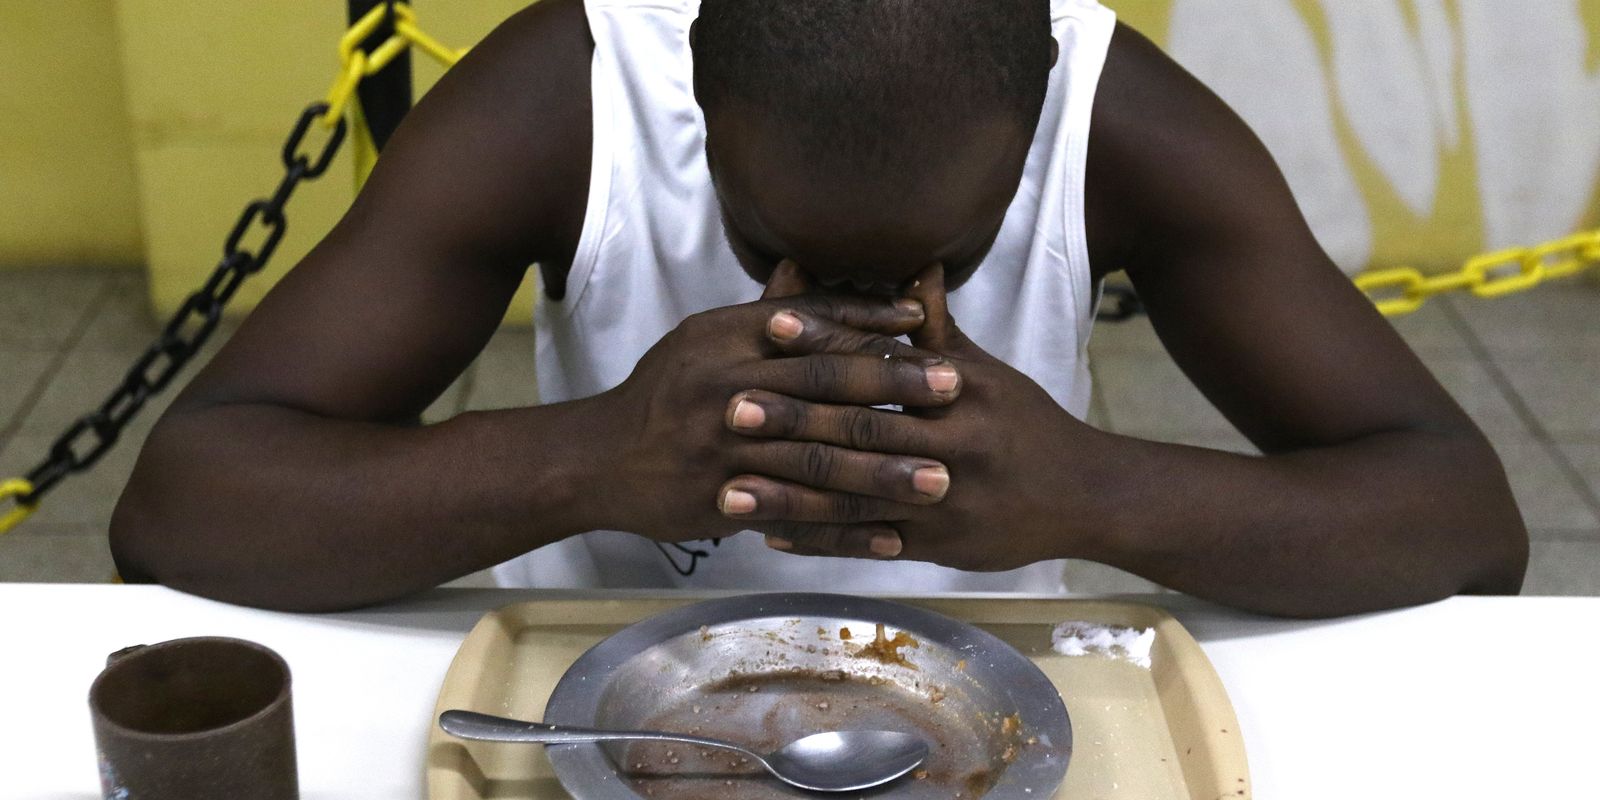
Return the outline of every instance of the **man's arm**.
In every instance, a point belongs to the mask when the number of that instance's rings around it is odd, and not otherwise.
[[[1257,458],[1124,439],[1119,441],[1105,520],[1114,530],[1104,560],[1175,588],[1241,606],[1292,615],[1335,614],[1432,600],[1460,592],[1515,593],[1525,570],[1528,539],[1498,460],[1483,435],[1318,245],[1267,150],[1227,106],[1142,37],[1120,28],[1097,97],[1089,162],[1091,236],[1100,261],[1126,267],[1168,352],[1205,395],[1267,455]]]
[[[1072,417],[1031,379],[985,352],[960,331],[945,305],[943,270],[935,266],[914,280],[908,295],[922,302],[928,318],[911,342],[948,358],[963,379],[960,401],[930,412],[903,414],[811,402],[768,392],[748,392],[735,399],[761,405],[762,415],[728,423],[743,436],[817,442],[859,450],[919,454],[948,466],[948,493],[938,505],[910,510],[894,522],[905,544],[900,557],[969,569],[1002,570],[1050,558],[1086,558],[1113,564],[1182,591],[1247,609],[1290,616],[1330,616],[1424,602],[1460,592],[1515,592],[1526,564],[1527,538],[1496,457],[1478,430],[1316,244],[1268,152],[1224,104],[1137,34],[1119,28],[1096,104],[1088,176],[1090,241],[1096,263],[1126,265],[1169,351],[1205,394],[1267,454],[1259,458],[1118,436],[1093,429]],[[782,483],[750,476],[739,485],[761,501],[743,520],[777,519],[785,508]],[[777,548],[804,555],[855,554],[828,543],[780,536],[768,540]]]
[[[274,289],[213,362],[192,382],[153,431],[112,523],[112,548],[123,574],[231,601],[296,609],[320,609],[369,603],[430,586],[576,532],[570,500],[582,437],[573,437],[572,408],[557,407],[468,415],[428,429],[414,424],[422,411],[463,370],[495,330],[529,263],[569,258],[580,227],[588,179],[590,43],[580,1],[549,0],[509,20],[425,97],[390,143],[370,182],[337,228]]]
[[[928,407],[949,403],[956,393],[929,383],[935,364],[893,352],[893,338],[920,325],[923,312],[885,299],[794,297],[708,311],[686,320],[648,352],[623,384],[598,396],[552,406],[469,414],[424,429],[414,421],[474,356],[495,329],[528,263],[566,266],[579,238],[589,178],[591,45],[580,0],[545,0],[505,24],[431,91],[392,139],[373,177],[344,220],[267,298],[223,351],[179,398],[153,432],[112,522],[112,550],[125,575],[232,602],[296,610],[338,609],[393,599],[590,529],[632,531],[663,542],[734,534],[744,527],[717,512],[727,479],[745,471],[805,480],[831,506],[822,513],[769,526],[774,532],[861,547],[895,532],[881,522],[905,507],[937,501],[916,489],[914,475],[938,462],[874,452],[825,451],[801,444],[754,445],[724,430],[723,405],[740,389],[759,387],[824,401]],[[765,337],[769,319],[781,307],[814,321],[874,333],[827,337],[813,357],[785,359]]]

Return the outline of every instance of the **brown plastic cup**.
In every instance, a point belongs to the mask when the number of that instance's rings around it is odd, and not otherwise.
[[[259,644],[233,638],[201,637],[128,648],[113,654],[90,689],[89,700],[95,732],[103,797],[110,800],[299,800],[288,665],[277,653]]]

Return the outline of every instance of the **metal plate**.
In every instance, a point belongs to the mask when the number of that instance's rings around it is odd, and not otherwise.
[[[1072,750],[1071,722],[1056,688],[1034,663],[993,635],[948,617],[895,603],[841,595],[777,594],[720,599],[687,606],[626,627],[587,652],[562,677],[546,706],[546,722],[617,729],[663,729],[728,739],[764,753],[806,734],[833,729],[892,729],[921,734],[934,746],[924,775],[856,796],[898,800],[949,800],[953,797],[1016,800],[1050,797],[1064,778]],[[571,745],[548,748],[548,756],[563,786],[578,800],[706,800],[762,800],[819,796],[784,787],[731,756],[686,746],[643,745]],[[916,644],[898,650],[907,663],[888,663],[867,651],[881,622],[891,637],[903,630]]]

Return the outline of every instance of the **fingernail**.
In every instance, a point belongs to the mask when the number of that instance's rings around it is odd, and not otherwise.
[[[922,302],[912,299],[902,299],[895,302],[895,305],[898,310],[910,315],[921,316],[925,313]]]
[[[764,424],[766,417],[764,410],[761,406],[747,399],[740,399],[735,406],[732,416],[733,427],[740,429],[755,429]]]
[[[875,555],[883,557],[891,557],[899,555],[902,551],[903,547],[900,537],[896,534],[880,534],[873,537],[869,546],[870,551]]]
[[[925,371],[926,381],[929,388],[935,392],[946,393],[954,391],[959,383],[959,375],[956,369],[948,364],[941,364],[930,367]]]
[[[804,328],[802,321],[793,313],[786,311],[780,311],[770,318],[768,332],[773,338],[782,341],[789,341],[794,339],[802,333]]]
[[[783,539],[769,536],[765,540],[766,545],[771,549],[783,551],[788,551],[793,549],[793,543]]]
[[[740,515],[752,513],[757,508],[757,499],[753,494],[740,490],[734,489],[724,493],[721,505],[722,512],[727,515]]]
[[[937,499],[943,499],[947,493],[950,483],[950,477],[947,469],[943,466],[919,468],[913,474],[913,487],[922,494]]]

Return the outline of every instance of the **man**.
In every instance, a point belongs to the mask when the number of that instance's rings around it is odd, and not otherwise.
[[[492,565],[507,584],[897,590],[1062,591],[1059,558],[1093,558],[1198,596],[1274,614],[1332,615],[1431,600],[1459,592],[1516,592],[1526,563],[1526,536],[1499,465],[1484,437],[1317,246],[1268,153],[1221,101],[1092,0],[587,0],[546,0],[509,20],[416,107],[346,218],[274,291],[154,430],[113,522],[112,546],[124,574],[243,604],[321,611],[383,601]],[[1168,350],[1206,395],[1267,454],[1258,458],[1112,436],[1082,424],[1089,388],[1084,354],[1099,280],[1119,267],[1133,279]],[[529,263],[539,263],[544,288],[537,367],[544,406],[463,416],[428,428],[413,422],[483,347]]]

